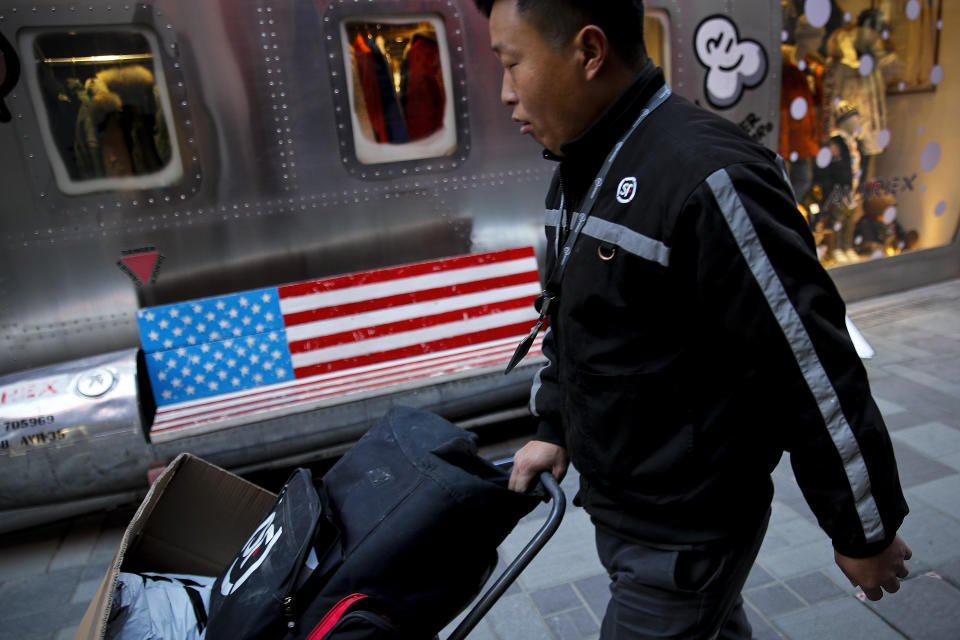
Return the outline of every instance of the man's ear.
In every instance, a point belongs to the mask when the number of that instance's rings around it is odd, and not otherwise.
[[[603,30],[595,25],[585,25],[577,34],[574,41],[585,80],[592,80],[598,75],[605,64],[611,52],[610,44]]]

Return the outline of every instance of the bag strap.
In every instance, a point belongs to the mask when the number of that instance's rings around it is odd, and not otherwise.
[[[285,619],[285,625],[288,630],[296,628],[295,594],[296,588],[309,578],[315,569],[307,569],[306,562],[310,552],[315,549],[315,540],[321,521],[325,521],[329,508],[320,491],[317,491],[319,508],[318,516],[314,521],[307,539],[308,543],[304,545],[299,554],[290,579],[284,589],[284,595],[282,599],[283,614]],[[304,574],[305,570],[310,572]]]

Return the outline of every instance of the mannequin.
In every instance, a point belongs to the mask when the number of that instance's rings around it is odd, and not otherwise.
[[[834,225],[835,239],[833,257],[837,264],[846,264],[860,260],[854,246],[854,237],[857,223],[862,216],[862,193],[858,190],[862,180],[861,153],[858,136],[861,131],[862,119],[856,107],[851,102],[841,101],[835,111],[835,127],[830,133],[829,145],[832,155],[831,162],[819,172],[818,181],[824,196],[822,207]]]
[[[880,10],[868,9],[860,14],[856,25],[848,25],[838,29],[829,36],[826,47],[829,63],[825,76],[825,104],[836,104],[838,100],[845,100],[853,104],[860,114],[862,131],[860,135],[861,153],[870,158],[883,152],[880,142],[880,134],[887,126],[886,84],[884,74],[892,71],[897,63],[896,55],[886,51],[883,36],[889,28]],[[827,122],[827,131],[836,127],[833,120]],[[864,164],[870,165],[869,158]]]

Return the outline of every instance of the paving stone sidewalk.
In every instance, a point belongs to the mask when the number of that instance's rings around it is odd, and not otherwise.
[[[774,473],[776,493],[769,531],[743,594],[756,639],[824,640],[891,639],[956,640],[960,635],[960,421],[960,279],[955,281],[850,305],[849,314],[877,353],[866,363],[875,396],[888,424],[899,461],[901,478],[911,510],[901,532],[914,552],[910,575],[899,593],[874,603],[865,600],[834,565],[831,547],[799,493],[786,457]],[[0,537],[0,640],[60,640],[70,638],[113,555],[132,510],[119,509]],[[471,640],[589,640],[599,637],[599,623],[608,599],[607,580],[594,550],[593,529],[583,511],[568,504],[566,517],[556,535],[470,635]],[[546,506],[524,519],[501,547],[501,556],[509,561],[541,525]],[[575,493],[575,471],[562,484],[569,498]]]

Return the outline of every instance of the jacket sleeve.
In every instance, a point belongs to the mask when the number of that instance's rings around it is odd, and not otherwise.
[[[748,378],[773,397],[759,404],[769,409],[759,420],[781,448],[789,451],[795,475],[809,505],[839,552],[852,557],[869,557],[885,549],[893,539],[907,512],[888,432],[870,392],[866,372],[846,329],[844,304],[831,279],[819,263],[812,237],[778,166],[759,162],[732,165],[707,177],[688,198],[680,218],[689,218],[698,303],[722,337],[749,360]]]

